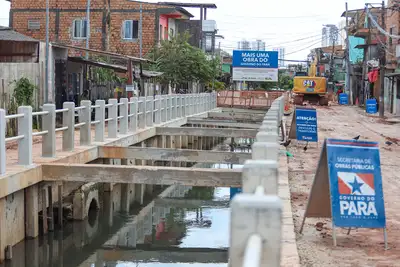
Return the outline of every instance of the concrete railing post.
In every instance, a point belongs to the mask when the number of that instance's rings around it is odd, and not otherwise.
[[[184,115],[186,118],[189,114],[189,99],[188,95],[185,95],[184,98]]]
[[[202,112],[205,112],[207,109],[208,104],[207,102],[209,94],[204,94],[202,98],[203,98]]]
[[[169,95],[167,97],[167,121],[171,121],[172,117],[172,97],[173,96]]]
[[[166,97],[167,96],[163,95],[161,97],[161,120],[163,123],[166,122],[167,113],[166,108]]]
[[[104,142],[105,132],[105,101],[103,100],[96,100],[95,104],[97,107],[95,110],[95,121],[99,122],[95,124],[95,141],[98,142]]]
[[[0,175],[4,175],[6,172],[6,144],[5,140],[6,132],[6,117],[5,119],[6,113],[4,109],[0,109]]]
[[[259,258],[260,266],[280,266],[281,230],[282,212],[282,203],[278,196],[266,195],[242,194],[237,194],[231,202],[231,226],[229,255],[230,267],[243,267],[244,256],[246,251],[247,246],[255,246],[249,241],[255,241],[252,237],[257,237],[260,242],[257,247],[260,247]],[[257,265],[248,265],[252,267]],[[256,258],[253,262],[257,262]]]
[[[147,98],[146,96],[146,126],[148,127],[152,127],[153,125],[153,120],[154,104],[154,100],[152,96],[148,96]]]
[[[138,102],[138,128],[140,129],[144,129],[145,127],[145,119],[146,111],[145,107],[146,103],[146,98],[144,97],[139,97]]]
[[[24,114],[23,117],[18,118],[18,135],[23,135],[24,137],[19,140],[18,149],[18,163],[21,165],[31,165],[33,161],[32,148],[33,141],[32,138],[32,106],[22,106],[18,108],[18,114]]]
[[[278,161],[279,151],[280,146],[276,143],[259,142],[255,142],[252,146],[252,159],[259,160],[267,160]]]
[[[110,106],[108,108],[108,118],[110,119],[108,122],[108,137],[111,138],[117,138],[118,134],[118,112],[117,114],[118,106],[118,100],[116,99],[109,99],[108,104],[110,104]]]
[[[195,113],[194,104],[194,97],[192,93],[189,98],[190,98],[190,110],[189,115],[193,115]]]
[[[120,133],[125,135],[126,134],[128,133],[128,123],[129,119],[128,114],[129,107],[128,106],[128,102],[129,102],[127,98],[121,98],[120,100],[120,104],[123,104],[119,106],[119,114],[121,118],[120,121]]]
[[[180,108],[181,112],[181,117],[185,117],[185,104],[186,106],[185,100],[185,96],[183,95],[181,95],[181,104]]]
[[[199,96],[198,94],[194,96],[194,114],[198,114],[199,112]]]
[[[178,96],[175,95],[171,96],[172,102],[172,118],[173,120],[177,118],[177,97]]]
[[[138,106],[137,99],[136,97],[132,97],[130,98],[129,111],[129,131],[132,132],[136,132],[137,128],[137,112]]]
[[[55,157],[56,155],[56,131],[55,133],[56,125],[56,112],[55,114],[56,106],[53,104],[44,104],[42,110],[49,113],[47,114],[42,116],[42,125],[43,131],[47,131],[47,134],[43,135],[42,140],[42,157]]]
[[[63,109],[67,109],[67,111],[63,112],[63,127],[67,127],[67,129],[63,131],[63,151],[72,151],[74,150],[75,128],[75,103],[71,102],[64,102],[63,105]]]
[[[161,122],[161,97],[160,95],[156,95],[155,98],[155,116],[154,121],[156,125],[159,125]]]
[[[266,160],[247,160],[244,165],[242,173],[243,181],[243,186],[242,188],[244,193],[254,194],[258,186],[261,185],[264,189],[264,194],[271,195],[278,195],[278,164],[276,161]]]
[[[79,110],[79,122],[82,123],[86,123],[80,127],[80,145],[84,146],[86,145],[90,145],[91,143],[91,101],[89,100],[85,100],[81,101],[81,106],[86,108]]]
[[[271,126],[270,129],[269,129],[265,131],[261,131],[256,134],[256,142],[262,142],[273,143],[277,143],[279,139],[279,137],[277,134],[277,130],[275,126]],[[264,126],[262,130],[264,130],[267,128],[265,127]]]
[[[177,118],[181,118],[182,117],[181,106],[182,105],[181,100],[181,98],[182,100],[181,95],[177,94],[179,95],[176,95],[176,116]]]

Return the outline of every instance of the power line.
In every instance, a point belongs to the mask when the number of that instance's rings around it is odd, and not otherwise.
[[[225,43],[232,43],[232,45],[236,46],[238,42],[243,41],[247,41],[251,42],[253,41],[260,40],[260,39],[265,42],[273,42],[277,44],[284,43],[281,41],[283,37],[298,38],[302,39],[305,35],[304,39],[312,39],[310,38],[321,36],[321,34],[320,33],[312,32],[308,32],[310,33],[306,33],[298,34],[293,36],[292,34],[280,34],[279,37],[275,37],[277,33],[273,34],[274,38],[270,38],[263,34],[261,34],[257,36],[251,37],[246,36],[248,35],[236,36],[226,36],[225,34],[225,38],[229,37],[230,39],[228,42],[226,39],[222,41]],[[232,41],[230,40],[233,39]],[[290,42],[292,41],[287,41]]]
[[[278,43],[269,45],[266,45],[266,47],[277,47],[284,46],[285,44],[295,43],[303,41],[314,38],[319,36],[321,35],[313,35],[315,36],[311,36],[303,38],[302,38],[295,40],[290,41],[282,43]],[[224,46],[222,47],[229,48],[234,48],[232,49],[238,48],[235,46]],[[313,41],[315,40],[310,40]],[[291,44],[293,45],[295,44]]]
[[[299,50],[288,53],[285,54],[285,56],[297,53],[310,48],[314,46],[315,45],[316,45],[321,42],[324,38],[322,38],[322,39],[315,43],[311,45],[304,48],[300,49]]]
[[[278,17],[266,17],[248,16],[239,16],[232,14],[221,14],[219,15],[230,17],[234,16],[236,18],[243,18],[250,19],[248,18],[257,19],[289,19],[306,18],[310,18],[310,19],[318,17],[325,17],[325,18],[330,15],[329,14],[321,15],[323,14],[314,15],[296,16]]]
[[[400,35],[397,35],[391,34],[384,30],[375,19],[372,15],[369,10],[369,8],[365,8],[366,12],[372,23],[380,32],[386,36],[387,36],[393,39],[400,39]]]

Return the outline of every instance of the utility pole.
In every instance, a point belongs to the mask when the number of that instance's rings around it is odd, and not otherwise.
[[[334,87],[333,85],[334,75],[334,58],[335,46],[337,39],[338,30],[336,26],[337,25],[330,24],[325,26],[330,29],[330,40],[332,43],[332,51],[331,55],[330,64],[329,81],[330,87],[333,91]]]
[[[46,0],[46,40],[45,59],[45,81],[44,86],[45,84],[44,97],[44,102],[45,104],[48,103],[49,85],[49,0]]]
[[[87,0],[87,4],[86,19],[86,35],[87,33],[86,40],[86,48],[89,49],[90,33],[90,9],[91,1],[89,0]],[[89,57],[89,53],[90,52],[86,51],[86,59],[90,58]]]
[[[385,75],[386,55],[386,41],[385,44],[381,44],[382,46],[381,51],[380,70],[380,87],[379,106],[379,117],[382,118],[384,117],[384,87]],[[382,3],[381,17],[382,21],[382,27],[384,30],[386,26],[385,23],[385,3],[383,0]]]
[[[142,4],[140,4],[140,16],[139,25],[140,23],[139,27],[140,29],[139,42],[140,48],[139,55],[140,53],[139,57],[142,58],[143,48],[143,20],[142,15],[143,11],[142,8]],[[161,40],[161,35],[160,38]]]
[[[347,1],[345,5],[346,15],[346,85],[345,92],[348,92],[350,97],[350,104],[353,105],[353,92],[351,86],[351,75],[350,56],[350,46],[349,35],[348,8],[348,4]]]

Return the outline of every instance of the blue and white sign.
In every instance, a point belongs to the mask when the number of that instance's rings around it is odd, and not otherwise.
[[[297,140],[301,141],[314,142],[318,142],[318,136],[317,117],[317,113],[316,109],[310,108],[296,108],[295,112],[296,130],[296,136]]]
[[[278,51],[256,51],[238,50],[234,50],[233,53],[232,65],[233,69],[233,80],[238,81],[278,81]]]
[[[247,68],[267,68],[278,69],[278,52],[274,51],[246,51],[234,50],[233,53],[232,63],[232,67]]]
[[[326,139],[330,188],[332,215],[333,224],[338,227],[375,228],[386,228],[386,222],[380,162],[379,145],[377,142],[373,142],[346,140]]]

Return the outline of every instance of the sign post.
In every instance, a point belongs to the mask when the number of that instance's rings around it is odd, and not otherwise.
[[[289,138],[298,140],[299,141],[314,142],[318,142],[318,137],[317,116],[317,112],[315,108],[295,107],[294,114],[289,134]]]
[[[234,50],[233,53],[232,68],[233,66],[233,81],[241,81],[278,82],[278,51],[254,51],[238,50]]]
[[[336,236],[335,227],[362,228],[382,228],[384,235],[385,249],[388,249],[387,238],[385,210],[380,162],[379,145],[377,142],[373,142],[349,140],[326,139],[322,151],[310,194],[306,210],[300,230],[302,232],[306,217],[332,218],[332,232],[334,246],[336,246]]]

